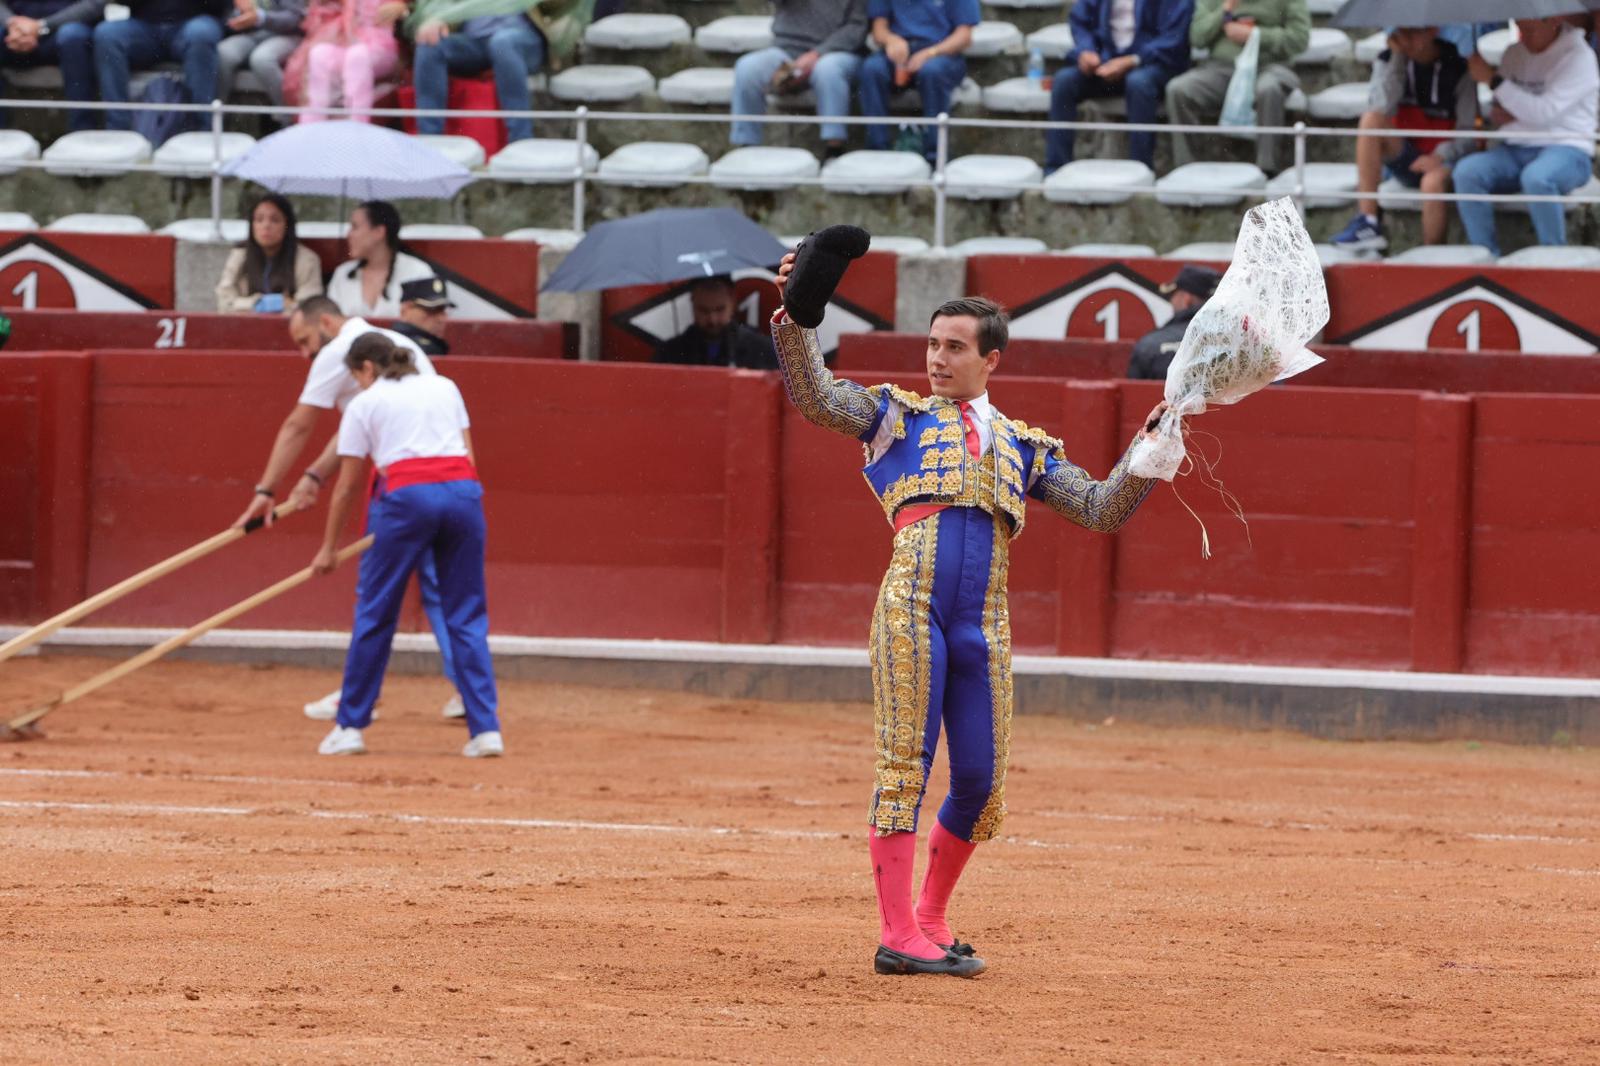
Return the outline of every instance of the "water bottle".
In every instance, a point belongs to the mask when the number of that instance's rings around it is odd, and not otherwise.
[[[1043,51],[1038,47],[1034,47],[1029,51],[1026,73],[1026,79],[1030,88],[1037,90],[1042,88],[1045,71]]]

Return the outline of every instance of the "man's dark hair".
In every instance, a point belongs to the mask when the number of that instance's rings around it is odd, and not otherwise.
[[[981,354],[985,355],[992,350],[1004,350],[1008,342],[1009,334],[1008,329],[1009,317],[1001,306],[986,297],[966,297],[948,301],[939,306],[930,317],[930,325],[940,317],[972,317],[978,320],[977,333]]]
[[[698,278],[688,286],[691,293],[714,289],[724,291],[732,295],[736,295],[736,285],[730,276],[725,274],[714,275],[714,276]]]
[[[325,295],[317,294],[306,298],[298,303],[296,310],[306,322],[314,322],[324,315],[330,315],[337,318],[342,318],[346,317],[338,304],[331,298]]]

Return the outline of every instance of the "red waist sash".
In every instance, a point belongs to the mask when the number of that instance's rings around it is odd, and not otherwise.
[[[941,511],[951,505],[945,504],[924,503],[926,504],[913,504],[902,508],[895,514],[894,531],[898,532],[911,525]]]
[[[386,493],[414,485],[466,480],[477,480],[476,470],[469,458],[464,456],[430,457],[399,460],[389,465],[383,473]]]

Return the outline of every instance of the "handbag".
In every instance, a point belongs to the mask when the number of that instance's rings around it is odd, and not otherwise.
[[[1219,127],[1250,127],[1257,124],[1255,100],[1260,48],[1260,29],[1253,28],[1235,63],[1233,72],[1227,87],[1218,123]],[[1231,136],[1253,139],[1256,134],[1232,132]]]

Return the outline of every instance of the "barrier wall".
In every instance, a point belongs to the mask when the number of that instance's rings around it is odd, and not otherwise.
[[[1104,538],[1073,527],[1036,505],[1013,551],[1013,628],[1019,650],[1068,654],[1591,675],[1600,623],[1600,579],[1595,576],[1600,500],[1582,487],[1600,459],[1600,397],[1448,394],[1283,386],[1206,415],[1198,440],[1248,515],[1248,532],[1194,476],[1177,487],[1210,531],[1214,558],[1200,559],[1200,530],[1171,487],[1160,486],[1122,535]],[[489,502],[492,623],[498,633],[859,644],[889,549],[889,527],[859,478],[859,446],[803,423],[784,403],[776,376],[711,369],[458,358],[450,367],[470,406]],[[11,621],[42,617],[223,527],[245,506],[280,419],[298,393],[305,366],[296,356],[241,353],[224,361],[203,353],[0,355],[3,513],[0,611]],[[101,624],[187,625],[307,563],[320,536],[321,510],[252,537],[96,616]],[[1160,393],[1158,384],[1014,378],[997,384],[995,398],[1010,415],[1060,431],[1074,460],[1103,474]],[[345,628],[354,578],[347,571],[261,608],[246,625]]]

